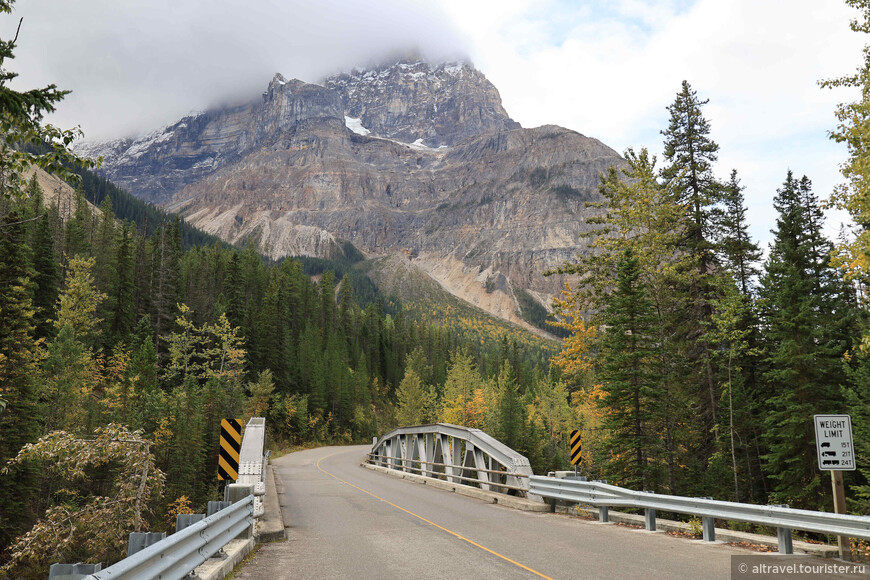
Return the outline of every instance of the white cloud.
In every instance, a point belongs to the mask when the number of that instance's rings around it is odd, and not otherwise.
[[[445,0],[446,10],[472,42],[470,50],[478,65],[500,90],[508,112],[525,126],[556,123],[597,138],[620,151],[629,146],[661,150],[659,131],[667,126],[666,106],[672,102],[682,80],[687,79],[703,98],[711,99],[704,112],[712,124],[712,137],[721,145],[719,173],[724,178],[734,166],[741,173],[753,213],[754,235],[766,241],[775,221],[771,201],[788,168],[813,179],[819,196],[826,197],[840,178],[836,167],[846,152],[825,137],[835,123],[833,112],[836,103],[851,98],[848,92],[819,89],[817,80],[851,73],[859,63],[861,46],[867,40],[848,30],[848,21],[855,13],[840,0],[792,0],[788,3],[754,0],[698,0],[693,3],[669,1],[621,0],[617,2],[514,2],[511,10],[482,25],[476,10],[495,10],[495,1],[470,2],[476,9],[466,10],[467,1]]]
[[[242,4],[229,0],[82,0],[74,2],[51,0],[29,0],[16,3],[14,13],[0,20],[0,36],[11,39],[20,16],[24,18],[15,59],[6,65],[21,74],[17,86],[28,87],[53,83],[72,92],[52,120],[63,127],[81,124],[89,137],[103,137],[152,128],[174,120],[193,109],[201,109],[219,100],[257,97],[275,72],[316,82],[328,74],[414,47],[435,58],[463,52],[464,40],[441,10],[424,0],[371,0],[365,3],[354,0],[250,0]]]
[[[229,0],[81,0],[77,2],[27,0],[0,24],[0,36],[10,38],[19,15],[26,17],[12,70],[21,72],[21,87],[55,82],[74,91],[52,120],[65,127],[80,123],[91,138],[156,127],[220,99],[258,95],[274,72],[314,82],[329,73],[417,44],[430,57],[466,52],[501,92],[507,111],[525,126],[558,124],[597,138],[621,152],[628,145],[659,151],[669,105],[684,78],[709,102],[705,112],[712,125],[712,137],[721,145],[719,173],[723,178],[736,167],[744,181],[757,237],[768,240],[774,217],[770,202],[788,167],[813,179],[818,194],[825,198],[839,179],[837,165],[846,152],[825,137],[834,124],[833,107],[850,96],[848,92],[820,90],[817,80],[849,73],[857,67],[864,38],[847,30],[852,11],[840,0],[527,0],[317,0],[251,0],[242,6]]]

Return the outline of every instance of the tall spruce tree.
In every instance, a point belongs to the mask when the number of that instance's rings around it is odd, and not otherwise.
[[[846,382],[841,356],[850,349],[850,327],[854,331],[855,305],[849,288],[842,283],[828,263],[830,245],[820,231],[821,223],[814,217],[819,208],[806,179],[796,180],[790,170],[773,202],[779,214],[774,241],[764,268],[760,291],[767,388],[765,431],[767,446],[765,469],[773,482],[775,498],[798,507],[817,509],[829,504],[827,484],[817,468],[813,445],[814,435],[811,417],[815,414],[841,412],[844,404],[841,389]]]
[[[700,109],[710,101],[701,100],[685,79],[674,102],[668,108],[670,115],[668,130],[662,131],[664,138],[664,157],[670,163],[662,169],[662,177],[673,182],[682,202],[688,206],[687,245],[690,250],[703,265],[709,264],[713,229],[711,210],[721,199],[721,188],[713,176],[713,164],[717,159],[718,145],[710,137],[710,125]]]
[[[610,434],[608,442],[612,449],[606,469],[623,485],[636,489],[657,489],[661,483],[657,470],[662,455],[660,439],[661,393],[655,387],[658,371],[654,368],[655,354],[655,334],[653,305],[643,282],[638,260],[630,249],[624,252],[617,265],[615,287],[602,316],[607,329],[599,342],[600,374],[604,395],[599,401],[605,412],[603,424]]]
[[[162,340],[163,336],[171,331],[173,319],[180,299],[181,273],[180,263],[182,252],[180,229],[180,225],[177,218],[171,223],[163,222],[157,234],[151,241],[151,249],[152,267],[151,271],[152,305],[152,317],[157,338],[156,347],[159,356],[163,355]]]
[[[749,234],[744,193],[736,170],[732,170],[729,181],[724,184],[721,212],[718,217],[717,253],[722,264],[730,273],[730,277],[721,281],[722,292],[713,301],[711,328],[715,329],[709,342],[719,345],[715,353],[721,361],[724,372],[720,380],[727,398],[723,397],[728,408],[727,418],[719,422],[724,426],[720,433],[727,433],[732,460],[732,473],[737,478],[736,454],[740,453],[745,458],[744,465],[739,471],[745,482],[742,486],[735,482],[735,495],[739,496],[741,487],[751,498],[763,500],[764,483],[759,452],[763,406],[759,402],[763,400],[759,372],[759,327],[755,288],[760,271],[759,265],[762,252]]]
[[[693,259],[681,246],[687,231],[685,206],[679,202],[679,194],[673,182],[661,180],[655,159],[644,149],[638,152],[628,149],[624,154],[629,167],[618,169],[611,166],[603,177],[598,189],[606,201],[601,204],[602,214],[588,221],[601,225],[591,245],[592,249],[578,264],[564,264],[558,272],[583,275],[585,284],[570,296],[570,301],[578,311],[603,311],[609,301],[617,265],[627,248],[638,261],[643,281],[653,303],[656,320],[655,329],[658,345],[656,353],[658,374],[653,378],[663,397],[663,435],[670,493],[678,493],[684,481],[697,482],[696,475],[678,467],[687,460],[681,449],[695,449],[709,427],[697,421],[697,384],[687,383],[686,357],[687,343],[687,323],[696,319],[686,316]],[[583,324],[574,329],[574,342],[567,342],[561,357],[571,359],[589,351],[588,339],[579,333],[592,335]]]
[[[717,285],[714,280],[714,244],[716,207],[722,199],[722,187],[713,176],[713,164],[717,159],[718,145],[710,137],[710,126],[701,109],[709,100],[700,100],[687,81],[683,81],[675,100],[669,107],[670,119],[668,128],[664,132],[664,156],[668,163],[662,170],[661,175],[677,191],[678,199],[687,209],[684,249],[691,257],[692,262],[683,298],[684,308],[682,334],[686,364],[681,382],[693,389],[702,425],[694,459],[703,467],[715,451],[715,426],[717,422],[717,372],[713,364],[712,350],[716,347],[705,340],[703,329],[712,312],[711,302],[714,298]]]

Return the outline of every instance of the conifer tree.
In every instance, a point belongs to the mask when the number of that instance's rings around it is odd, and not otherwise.
[[[135,300],[133,250],[133,233],[129,224],[125,223],[120,230],[115,259],[115,275],[112,281],[111,293],[113,297],[113,302],[114,309],[111,313],[111,334],[115,341],[124,339],[132,330],[135,320]]]
[[[509,360],[504,360],[500,369],[497,382],[497,427],[496,435],[498,439],[512,449],[521,449],[525,447],[523,435],[526,429],[526,415],[521,395]]]
[[[758,264],[763,253],[749,235],[743,189],[736,170],[732,170],[729,181],[723,186],[723,200],[718,222],[717,254],[722,264],[731,274],[719,280],[720,291],[711,300],[713,311],[707,327],[713,331],[708,335],[709,343],[719,345],[713,355],[720,360],[725,375],[719,378],[727,397],[728,417],[719,422],[728,424],[719,433],[727,433],[732,463],[732,474],[735,479],[735,495],[739,495],[740,484],[738,475],[745,476],[744,490],[763,489],[759,440],[763,394],[759,372],[759,326],[755,287],[760,272]],[[745,468],[737,469],[735,447],[741,447],[747,458]]]
[[[159,356],[162,352],[161,343],[163,335],[170,331],[172,319],[180,299],[180,261],[182,252],[179,225],[177,218],[171,224],[163,223],[160,228],[156,237],[152,238],[151,247],[152,269],[152,281],[151,286],[153,294],[152,303],[153,312],[152,316],[157,338],[156,348]]]
[[[58,295],[58,266],[54,251],[54,247],[49,216],[47,212],[38,217],[34,231],[32,246],[33,250],[34,286],[34,298],[33,303],[35,310],[35,338],[47,338],[52,330],[50,321],[54,316]]]
[[[99,306],[107,296],[97,290],[93,275],[94,259],[81,256],[75,256],[70,263],[65,282],[65,289],[60,295],[58,301],[57,317],[54,321],[55,328],[59,330],[68,325],[72,332],[73,337],[88,347],[94,347],[99,339],[99,326],[102,321],[97,315]]]
[[[665,136],[664,147],[664,157],[669,163],[662,171],[662,175],[666,180],[673,181],[681,202],[687,205],[689,210],[686,236],[689,249],[704,266],[709,262],[710,240],[712,236],[712,224],[710,218],[711,207],[719,201],[721,190],[712,173],[712,165],[717,159],[718,145],[709,137],[710,127],[700,108],[709,102],[701,100],[685,79],[673,104],[668,107],[670,118],[668,129],[661,132]]]
[[[799,507],[818,509],[826,502],[826,485],[817,468],[812,443],[814,436],[811,418],[814,414],[840,412],[843,403],[841,388],[846,379],[840,357],[850,348],[848,325],[854,320],[854,305],[849,291],[838,279],[828,264],[826,250],[831,249],[819,230],[820,224],[813,216],[818,207],[808,188],[808,180],[796,180],[790,170],[773,202],[779,214],[775,236],[761,281],[760,296],[767,370],[765,376],[769,390],[765,425],[768,448],[765,466],[778,499]]]
[[[456,353],[448,372],[441,403],[440,421],[466,426],[471,422],[471,412],[469,408],[475,393],[481,386],[481,377],[474,366],[472,358],[469,354]]]
[[[93,240],[93,252],[95,260],[95,277],[98,289],[111,295],[110,289],[111,285],[111,277],[115,273],[117,253],[116,244],[117,237],[116,232],[115,215],[113,210],[111,198],[107,196],[103,200],[99,207],[100,214]]]
[[[654,305],[658,375],[653,378],[663,397],[663,432],[670,493],[677,493],[680,482],[679,462],[687,460],[677,457],[681,448],[698,448],[697,441],[706,436],[707,424],[698,425],[697,417],[688,422],[692,401],[697,407],[697,385],[686,383],[687,317],[687,289],[692,278],[692,256],[679,247],[685,238],[687,217],[674,183],[660,180],[655,160],[645,148],[638,152],[630,149],[624,154],[629,167],[623,169],[609,168],[598,187],[606,202],[595,205],[603,210],[602,214],[588,221],[602,226],[593,232],[592,250],[577,263],[563,265],[558,272],[584,275],[584,285],[566,297],[565,304],[573,311],[603,311],[611,299],[611,291],[618,263],[628,248],[639,263],[643,282]],[[576,367],[582,370],[586,353],[590,351],[595,333],[590,331],[602,321],[596,319],[593,326],[575,323],[574,340],[565,343],[573,352],[562,353],[575,358]],[[563,360],[556,363],[567,369]]]
[[[150,316],[152,311],[152,291],[153,273],[151,269],[153,262],[151,251],[151,245],[145,235],[134,229],[133,269],[134,291],[134,306],[135,318],[139,319],[143,316]]]
[[[701,429],[696,458],[703,466],[715,451],[714,429],[717,422],[717,371],[714,367],[712,353],[715,348],[704,337],[703,326],[710,317],[717,284],[713,279],[714,264],[713,241],[717,227],[714,218],[716,207],[722,200],[723,189],[713,176],[713,164],[717,159],[718,145],[710,137],[710,126],[701,109],[709,101],[699,99],[695,90],[684,80],[673,104],[668,107],[670,114],[669,126],[664,132],[664,156],[669,164],[662,169],[662,177],[671,182],[678,195],[678,201],[687,208],[684,249],[692,259],[686,285],[682,290],[684,305],[682,336],[684,355],[687,361],[680,381],[694,391],[692,395],[700,409]]]
[[[751,293],[753,281],[759,272],[757,264],[762,254],[760,249],[756,243],[752,241],[748,231],[748,223],[746,217],[746,209],[743,192],[744,188],[740,183],[736,170],[732,170],[729,180],[723,189],[723,206],[722,215],[719,221],[719,239],[718,248],[723,264],[729,268],[735,279],[742,294],[748,297]]]
[[[88,256],[92,250],[91,242],[92,226],[92,218],[90,210],[81,191],[77,189],[75,197],[75,208],[70,219],[67,220],[65,226],[65,253],[68,259],[78,255]]]
[[[322,274],[319,286],[321,323],[320,328],[326,338],[333,332],[336,322],[335,293],[334,275],[331,271],[327,271]]]
[[[34,441],[39,435],[39,413],[37,397],[37,366],[40,356],[40,349],[34,338],[32,291],[27,264],[26,230],[19,211],[13,210],[0,220],[0,397],[6,404],[5,409],[0,415],[0,466],[15,456],[24,444]],[[4,546],[30,519],[29,502],[34,492],[34,468],[30,466],[16,466],[0,478],[0,518],[4,523],[0,528],[0,546]]]
[[[661,413],[661,393],[655,389],[656,375],[654,345],[654,322],[653,307],[641,278],[639,262],[630,249],[626,250],[618,264],[616,286],[602,316],[607,328],[600,341],[601,377],[604,394],[600,404],[606,409],[604,425],[610,432],[609,442],[613,449],[608,467],[622,484],[634,489],[654,489],[661,483],[655,471],[661,454],[657,420]]]
[[[286,346],[287,342],[286,337],[287,326],[284,319],[283,306],[281,302],[280,278],[274,270],[260,309],[259,320],[257,327],[259,336],[259,354],[261,361],[251,361],[260,368],[269,367],[275,374],[274,379],[279,386],[285,385],[288,379]]]
[[[429,411],[431,407],[431,399],[433,394],[427,387],[416,372],[409,367],[396,392],[398,406],[396,413],[396,419],[400,427],[424,424],[430,422]]]
[[[133,384],[133,401],[130,414],[131,418],[131,426],[143,430],[149,434],[153,434],[157,431],[161,421],[166,421],[167,410],[165,394],[160,388],[158,362],[151,329],[147,318],[143,318],[137,327],[137,331],[134,337],[134,348],[130,363],[129,370]]]
[[[42,366],[41,382],[42,380],[41,399],[43,408],[44,426],[43,431],[65,430],[76,433],[87,432],[90,423],[94,394],[99,380],[97,363],[91,350],[79,339],[72,324],[64,323],[59,329],[56,337],[47,347],[47,356]]]

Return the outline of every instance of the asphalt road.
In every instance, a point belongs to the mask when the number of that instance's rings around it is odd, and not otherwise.
[[[447,578],[502,579],[525,578],[731,578],[731,556],[750,553],[724,544],[709,544],[616,525],[607,525],[559,514],[522,512],[360,468],[367,446],[321,448],[289,454],[273,461],[288,541],[263,545],[252,560],[236,573],[234,580],[339,578],[366,579]]]

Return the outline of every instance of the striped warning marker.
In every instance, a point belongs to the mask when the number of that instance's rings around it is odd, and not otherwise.
[[[570,434],[571,461],[572,465],[579,465],[582,459],[581,454],[582,445],[581,442],[581,432],[578,430],[572,430]]]
[[[218,480],[238,480],[239,459],[241,444],[241,422],[235,419],[223,419],[221,423],[220,446],[218,464]]]

